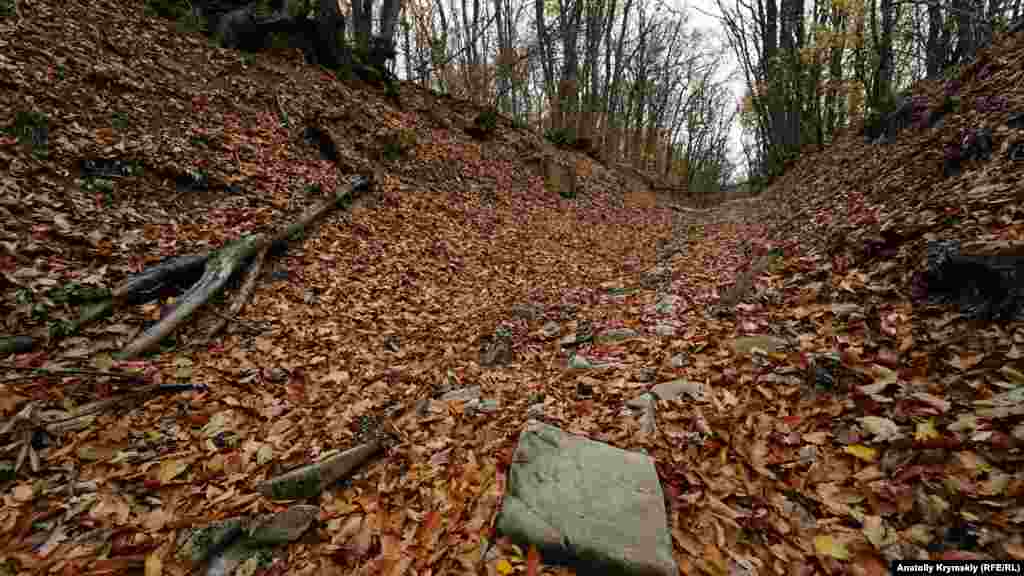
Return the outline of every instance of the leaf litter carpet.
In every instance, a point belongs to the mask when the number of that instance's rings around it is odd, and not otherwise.
[[[201,346],[189,326],[160,355],[128,364],[110,358],[144,322],[159,318],[163,302],[123,311],[79,334],[6,359],[6,366],[139,370],[150,383],[193,382],[206,390],[159,397],[98,416],[88,428],[40,441],[40,465],[4,482],[0,527],[4,568],[11,573],[184,573],[172,554],[178,532],[222,518],[280,509],[254,491],[261,480],[350,445],[385,411],[454,388],[478,385],[499,409],[470,415],[456,404],[389,429],[397,441],[347,482],[321,495],[319,523],[268,571],[292,574],[558,573],[505,541],[485,555],[516,437],[532,404],[542,401],[545,421],[626,449],[647,449],[655,459],[666,493],[676,558],[684,573],[883,573],[892,558],[1023,558],[1020,400],[1010,394],[1022,386],[1021,324],[978,324],[947,308],[914,305],[907,287],[927,236],[965,235],[1002,243],[1021,240],[1021,212],[988,185],[1019,178],[1019,166],[999,160],[943,182],[935,165],[906,158],[957,136],[965,122],[958,114],[943,129],[902,136],[895,151],[860,144],[854,136],[789,172],[762,200],[734,202],[704,213],[628,208],[616,173],[582,158],[576,164],[585,192],[574,202],[549,193],[524,159],[546,150],[537,136],[505,126],[497,142],[476,143],[458,129],[472,123],[473,107],[405,86],[400,110],[371,88],[346,86],[281,52],[248,60],[117,3],[91,3],[21,2],[0,64],[11,73],[0,87],[2,126],[15,126],[18,111],[45,114],[45,138],[6,133],[1,140],[4,298],[5,331],[26,327],[37,335],[74,314],[45,295],[68,282],[109,285],[163,257],[216,247],[242,233],[279,224],[356,171],[377,173],[377,194],[323,221],[272,263],[229,334]],[[31,402],[60,411],[130,391],[132,385],[91,375],[27,376],[4,367],[0,411],[6,420]],[[660,402],[657,433],[645,436],[621,407],[654,383],[683,377],[706,385],[706,401]],[[573,370],[547,323],[557,322],[559,335],[633,327],[636,338],[582,347],[579,354],[611,365],[607,370]],[[82,159],[123,157],[143,168],[114,179],[113,189],[78,176]],[[479,367],[480,340],[501,327],[513,334],[514,361],[497,369]],[[321,160],[300,135],[312,123],[330,133],[337,145],[338,161]],[[668,289],[644,288],[640,280],[657,262],[659,240],[670,240]],[[403,159],[381,160],[378,141],[405,129],[417,143]],[[753,268],[748,289],[736,306],[722,306],[723,294]],[[208,189],[174,188],[176,174],[203,172]],[[860,185],[861,181],[902,191],[894,200]],[[882,235],[892,222],[910,234]],[[675,336],[656,336],[659,325],[672,326]]]

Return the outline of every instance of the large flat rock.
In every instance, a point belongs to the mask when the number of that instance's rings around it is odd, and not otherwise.
[[[568,433],[538,421],[530,420],[521,434],[509,473],[508,487],[497,523],[497,530],[522,545],[536,545],[545,563],[569,564],[582,574],[610,574],[656,576],[677,575],[678,569],[674,561],[662,491],[653,462],[648,455],[624,450]]]

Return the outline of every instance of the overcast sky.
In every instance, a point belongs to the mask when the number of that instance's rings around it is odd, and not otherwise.
[[[692,26],[706,30],[711,33],[715,42],[725,46],[726,37],[721,24],[717,17],[721,13],[716,0],[665,0],[669,5],[679,9],[685,9],[690,15]],[[727,64],[721,71],[720,78],[724,79],[732,75],[729,85],[732,92],[734,104],[738,102],[745,90],[744,82],[741,75],[736,73],[738,69],[734,54],[731,49],[726,48]],[[733,161],[742,164],[743,159],[740,144],[740,131],[738,122],[734,124],[730,138],[731,157]],[[723,0],[727,7],[732,5],[733,0]]]

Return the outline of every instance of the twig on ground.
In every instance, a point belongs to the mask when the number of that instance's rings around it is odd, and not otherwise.
[[[140,373],[129,373],[84,369],[53,369],[33,367],[23,367],[6,364],[1,364],[0,370],[22,371],[35,372],[35,374],[11,377],[0,381],[0,383],[28,380],[40,377],[49,376],[62,376],[79,375],[103,377],[109,377],[127,380],[140,380],[144,378],[144,375]]]

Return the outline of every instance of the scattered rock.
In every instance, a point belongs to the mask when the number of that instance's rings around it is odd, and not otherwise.
[[[639,370],[635,378],[639,382],[652,382],[655,378],[657,374],[656,368],[646,367]]]
[[[484,337],[481,342],[480,362],[481,366],[490,367],[505,365],[511,363],[514,359],[514,355],[512,349],[512,337],[511,332],[505,329],[498,329],[493,336]]]
[[[560,333],[561,329],[560,325],[554,321],[549,321],[544,325],[542,329],[542,333],[545,338],[554,338]]]
[[[603,343],[619,341],[625,340],[638,337],[639,333],[635,330],[628,328],[614,328],[612,329],[606,330],[597,336],[597,341]]]
[[[645,272],[641,275],[640,282],[641,286],[647,289],[654,289],[669,281],[671,277],[671,269],[663,265],[658,265],[653,268]]]
[[[543,310],[540,306],[533,304],[517,304],[512,307],[512,314],[514,317],[529,321],[537,321],[543,317]]]
[[[478,386],[474,386],[451,391],[446,393],[439,398],[439,402],[450,402],[454,401],[467,402],[474,400],[479,399],[481,395],[481,388]]]
[[[732,348],[737,355],[746,355],[751,353],[755,350],[761,350],[767,353],[774,353],[782,351],[789,347],[789,343],[784,339],[772,336],[764,335],[754,335],[756,336],[740,337],[733,341]]]
[[[656,312],[660,314],[672,314],[675,310],[676,297],[671,295],[662,296],[655,305]]]
[[[671,325],[665,324],[657,324],[654,330],[656,335],[660,337],[672,337],[676,335],[677,331],[675,327]]]
[[[685,379],[677,379],[656,385],[651,391],[654,394],[661,400],[672,400],[678,398],[684,394],[688,395],[699,403],[707,400],[704,385],[698,382],[692,382]]]
[[[279,367],[275,367],[268,370],[266,375],[268,381],[275,383],[281,383],[285,381],[288,377],[288,372],[283,369]]]
[[[110,177],[124,177],[131,176],[135,168],[132,162],[119,159],[101,158],[91,158],[80,161],[80,168],[83,177],[103,178]]]
[[[527,419],[538,419],[544,416],[545,411],[545,407],[543,402],[538,402],[530,405],[527,411]]]
[[[568,335],[562,338],[559,343],[562,348],[567,348],[576,347],[591,341],[593,340],[592,334],[586,333],[578,333],[576,334]]]
[[[656,413],[656,403],[652,400],[648,400],[640,409],[640,414],[638,420],[641,434],[650,435],[657,432]]]
[[[687,366],[689,363],[689,359],[686,353],[681,353],[672,357],[670,361],[671,368],[681,368]]]
[[[658,398],[649,392],[645,392],[626,402],[627,407],[636,410],[644,409],[650,405],[653,405]]]
[[[587,369],[595,367],[595,364],[581,354],[573,354],[569,359],[568,366],[573,369]]]
[[[476,413],[492,413],[497,411],[500,405],[497,399],[477,399],[466,403],[464,409],[464,413],[468,415]]]
[[[509,472],[507,490],[496,525],[497,531],[524,546],[536,545],[546,562],[574,566],[579,573],[606,573],[659,576],[679,574],[673,558],[663,494],[653,462],[648,455],[626,451],[564,432],[552,426],[531,419],[521,434]]]

